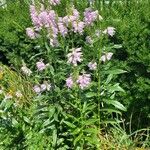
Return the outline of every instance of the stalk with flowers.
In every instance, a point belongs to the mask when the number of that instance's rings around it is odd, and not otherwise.
[[[52,105],[58,114],[52,114],[51,118],[42,123],[53,122],[53,129],[50,124],[49,129],[45,128],[45,132],[52,128],[50,131],[51,136],[55,137],[55,141],[52,145],[52,148],[56,149],[60,146],[57,142],[58,140],[63,139],[64,148],[66,143],[67,143],[68,148],[73,149],[99,149],[101,145],[99,140],[99,136],[103,130],[99,127],[105,127],[106,124],[111,123],[117,123],[116,118],[114,118],[114,114],[120,114],[120,110],[125,110],[124,106],[118,101],[114,100],[116,92],[123,90],[118,83],[114,85],[110,82],[115,74],[123,73],[124,71],[115,68],[110,68],[110,61],[113,55],[112,50],[116,48],[113,43],[109,43],[109,39],[115,35],[116,29],[110,26],[105,28],[104,24],[105,20],[100,15],[98,11],[90,7],[85,9],[84,12],[79,12],[74,5],[67,7],[65,16],[58,13],[56,8],[63,3],[62,1],[50,0],[47,7],[41,3],[30,5],[30,13],[33,26],[26,29],[27,36],[32,40],[43,41],[42,46],[42,54],[36,56],[37,62],[31,71],[27,66],[27,64],[23,64],[21,69],[24,74],[31,78],[34,85],[33,89],[37,95],[36,99],[41,100],[37,103],[41,104]],[[44,129],[39,129],[39,133],[41,131]]]

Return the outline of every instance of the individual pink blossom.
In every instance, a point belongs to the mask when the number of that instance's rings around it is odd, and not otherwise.
[[[98,11],[96,10],[97,11],[92,11],[92,9],[90,8],[86,8],[84,14],[84,21],[86,25],[91,25],[98,17]]]
[[[101,30],[96,30],[95,33],[96,36],[99,37],[101,36],[102,32]]]
[[[77,9],[73,8],[73,15],[75,20],[78,20],[79,18],[79,13]]]
[[[103,33],[106,34],[111,35],[109,36],[114,36],[116,31],[115,32],[115,28],[113,27],[106,27],[108,28],[104,30]]]
[[[77,49],[73,48],[71,53],[67,54],[68,60],[67,62],[71,64],[71,63],[75,66],[77,66],[77,62],[81,62],[82,60],[82,55],[81,48],[75,48]]]
[[[88,66],[90,70],[96,70],[97,68],[97,63],[95,62],[89,62]]]
[[[25,75],[30,76],[32,72],[28,67],[27,69],[27,67],[24,63],[23,66],[22,65],[21,70]]]
[[[46,64],[42,61],[44,60],[41,60],[36,63],[36,68],[37,66],[38,71],[42,71],[45,70],[48,65],[49,64]]]
[[[108,61],[112,58],[113,54],[112,52],[107,52],[109,53],[104,53],[106,54],[102,56],[101,59],[102,62]]]
[[[73,29],[73,30],[75,33],[79,32],[77,33],[82,34],[84,30],[85,25],[84,22],[80,21],[79,22],[75,21],[72,23]]]
[[[49,83],[45,81],[46,82],[42,82],[44,83],[40,85],[41,91],[43,92],[47,90],[48,91],[50,91],[51,87],[51,83],[50,85]]]
[[[37,35],[33,29],[31,28],[26,28],[26,33],[29,38],[34,39],[38,36]]]
[[[83,89],[89,86],[89,85],[91,81],[91,75],[89,74],[82,74],[84,75],[80,75],[77,80],[77,84],[78,83],[80,88]]]
[[[68,30],[62,22],[59,22],[58,25],[59,31],[64,38],[65,36],[68,32]]]
[[[87,36],[86,39],[86,43],[89,44],[93,44],[93,41],[91,37],[89,36]]]
[[[50,4],[55,6],[56,5],[60,4],[60,0],[49,0]]]
[[[67,78],[66,81],[66,85],[68,88],[72,88],[74,83],[73,84],[73,80],[71,76]]]
[[[35,93],[39,94],[41,93],[41,89],[39,85],[35,85],[33,88],[34,92],[37,92]]]

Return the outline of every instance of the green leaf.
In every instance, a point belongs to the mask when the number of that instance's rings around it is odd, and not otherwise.
[[[103,72],[106,74],[122,74],[127,72],[127,71],[120,69],[112,69],[114,70],[109,70]]]
[[[123,111],[124,111],[128,110],[119,102],[115,100],[109,100],[105,102],[108,104],[110,104]]]
[[[97,128],[90,128],[92,127],[84,129],[84,132],[97,134],[98,132]]]
[[[122,48],[122,45],[120,44],[115,44],[115,46],[114,44],[112,48],[118,49]]]
[[[82,129],[78,128],[77,128],[71,133],[74,135],[79,134]]]
[[[77,142],[81,140],[83,135],[84,134],[80,133],[79,136],[76,137],[73,143],[74,145],[74,147],[77,143]]]
[[[74,124],[67,121],[63,121],[66,125],[72,128],[76,128],[76,126]]]
[[[109,92],[112,93],[119,91],[117,92],[121,91],[119,92],[125,92],[119,85],[119,83],[116,83],[116,84],[110,87],[108,87]]]
[[[95,97],[96,95],[96,93],[92,92],[88,92],[86,95],[87,98]]]
[[[83,125],[94,125],[92,124],[96,122],[100,120],[98,119],[88,119],[88,120],[83,122]]]
[[[57,130],[54,130],[53,133],[52,138],[53,136],[53,142],[52,143],[53,147],[55,147],[57,143]]]

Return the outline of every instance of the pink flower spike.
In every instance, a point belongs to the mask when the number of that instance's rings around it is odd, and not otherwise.
[[[36,68],[37,66],[38,71],[44,71],[42,70],[46,69],[46,65],[44,64],[42,60],[36,63]]]
[[[26,33],[29,38],[34,39],[38,36],[37,35],[32,28],[26,28]]]
[[[26,64],[22,64],[24,65],[21,67],[21,70],[25,75],[30,76],[32,72],[29,68],[27,68]]]
[[[41,88],[37,85],[36,84],[33,88],[34,91],[38,94],[42,93],[41,92]]]
[[[54,5],[59,5],[60,4],[60,0],[49,0],[50,4],[56,6]]]
[[[103,33],[106,34],[111,35],[109,36],[114,36],[116,31],[115,32],[115,28],[113,27],[106,27],[108,28],[104,30]]]
[[[91,75],[89,74],[82,74],[84,75],[80,75],[77,80],[76,82],[78,83],[80,88],[83,89],[89,86],[89,85],[91,81]]]
[[[96,22],[96,20],[98,17],[98,11],[92,11],[92,9],[90,8],[86,8],[84,14],[84,21],[86,25],[91,25],[95,20]]]
[[[74,21],[72,24],[74,32],[76,33],[79,32],[77,33],[82,34],[84,30],[85,25],[84,22],[80,21],[81,22]]]
[[[66,85],[68,88],[72,88],[74,83],[73,84],[73,80],[71,76],[67,78],[66,81]]]
[[[109,52],[107,53],[101,57],[101,61],[103,62],[108,61],[112,58],[113,54],[112,52]]]
[[[97,68],[97,63],[95,62],[90,62],[88,65],[89,69],[92,70],[96,70]]]
[[[75,48],[77,49],[73,48],[71,53],[67,54],[68,59],[67,63],[74,64],[72,65],[77,66],[77,62],[81,62],[82,61],[82,57],[81,59],[82,55],[81,48]]]

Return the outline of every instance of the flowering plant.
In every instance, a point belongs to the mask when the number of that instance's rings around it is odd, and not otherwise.
[[[61,6],[61,1],[50,1],[50,7],[47,7],[41,3],[38,8],[37,5],[30,5],[30,13],[33,26],[26,29],[27,36],[32,40],[38,40],[42,51],[31,58],[37,60],[34,67],[32,65],[30,70],[24,62],[21,69],[23,74],[25,74],[34,85],[32,90],[37,94],[35,101],[46,109],[48,105],[52,106],[56,113],[52,113],[50,118],[48,120],[48,113],[43,112],[45,117],[40,118],[39,123],[42,127],[38,128],[39,132],[43,132],[50,130],[51,135],[58,139],[63,139],[65,144],[69,142],[70,148],[74,149],[79,148],[89,147],[98,149],[100,147],[98,138],[95,138],[100,132],[102,126],[109,123],[116,123],[116,119],[112,120],[114,117],[109,120],[110,115],[117,114],[121,114],[119,110],[126,110],[124,106],[118,101],[114,100],[116,92],[120,91],[124,92],[117,82],[115,85],[111,83],[113,76],[124,72],[122,70],[110,67],[110,61],[113,56],[113,49],[117,48],[117,45],[113,45],[109,40],[115,35],[116,30],[113,26],[105,27],[104,20],[97,10],[95,10],[91,7],[85,9],[83,13],[79,12],[75,7],[75,5],[71,5],[71,7],[67,7],[65,16],[59,15],[55,9],[59,3]],[[51,147],[59,147],[56,141]],[[65,133],[70,136],[66,139]],[[52,121],[54,126],[49,125]],[[58,124],[62,128],[57,128]],[[89,126],[93,131],[89,131]],[[43,125],[47,124],[48,128]]]

